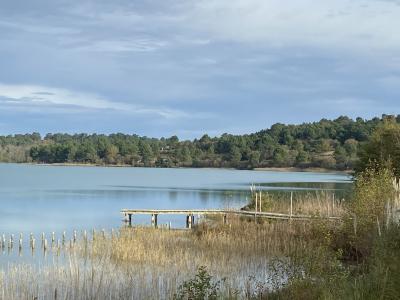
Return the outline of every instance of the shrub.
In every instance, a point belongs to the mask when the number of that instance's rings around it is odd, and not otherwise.
[[[208,300],[218,299],[219,294],[220,290],[221,281],[217,281],[213,280],[213,278],[208,272],[205,266],[200,266],[197,271],[197,273],[194,278],[184,282],[180,285],[177,292],[174,296],[174,299],[185,300],[197,300],[210,299]]]

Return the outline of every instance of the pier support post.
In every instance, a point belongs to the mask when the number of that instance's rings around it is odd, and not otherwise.
[[[127,225],[131,226],[132,224],[132,214],[125,214],[125,223],[127,223]]]
[[[186,227],[187,229],[191,229],[192,227],[192,225],[194,221],[194,216],[192,214],[188,214],[190,215],[187,215],[186,220]]]
[[[157,225],[158,214],[152,214],[151,219],[151,221],[152,227],[157,228],[158,224]]]

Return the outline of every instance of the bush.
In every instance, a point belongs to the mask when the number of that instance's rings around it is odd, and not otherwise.
[[[197,271],[197,273],[194,278],[184,282],[179,287],[177,292],[174,296],[174,299],[185,300],[200,300],[207,299],[209,300],[218,299],[219,294],[220,290],[221,281],[217,281],[213,280],[213,278],[208,272],[205,266],[200,266]]]

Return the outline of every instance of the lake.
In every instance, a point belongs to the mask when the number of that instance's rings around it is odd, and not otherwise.
[[[119,212],[123,208],[180,208],[184,209],[197,208],[240,208],[248,202],[250,184],[254,183],[264,189],[272,190],[341,188],[340,184],[349,183],[349,177],[343,174],[329,173],[258,171],[250,171],[223,169],[171,169],[149,168],[93,167],[49,166],[14,164],[0,164],[0,185],[1,209],[0,233],[57,232],[96,228],[110,229],[120,226],[122,217]],[[172,221],[174,226],[183,226],[185,221],[182,216],[159,216],[159,224]],[[149,217],[144,216],[134,219],[135,224],[149,224]]]
[[[0,265],[6,265],[13,261],[18,262],[22,261],[43,263],[42,259],[29,255],[29,234],[33,232],[39,247],[41,232],[45,233],[48,239],[53,231],[59,240],[64,230],[67,234],[69,240],[75,230],[81,235],[82,230],[87,230],[89,234],[92,229],[109,231],[122,225],[121,208],[152,208],[156,209],[179,208],[183,209],[198,208],[240,208],[247,204],[250,184],[256,184],[258,188],[274,191],[296,191],[328,189],[338,193],[350,185],[350,179],[347,175],[332,173],[253,171],[222,169],[172,169],[150,168],[54,166],[14,164],[0,164],[0,234],[5,234],[7,243],[11,234],[14,234],[15,247],[13,252],[3,248],[3,255],[0,259]],[[171,223],[173,227],[185,227],[185,216],[159,215],[158,225]],[[134,225],[150,225],[150,216],[138,216],[133,220]],[[24,256],[16,250],[19,233],[23,233]]]

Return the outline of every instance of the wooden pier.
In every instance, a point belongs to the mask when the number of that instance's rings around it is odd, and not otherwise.
[[[256,219],[259,218],[275,219],[288,220],[308,220],[316,217],[308,215],[300,215],[266,212],[253,211],[235,210],[209,209],[122,209],[120,213],[124,216],[124,220],[128,225],[132,225],[133,215],[151,215],[151,225],[156,228],[157,227],[158,215],[162,214],[177,215],[186,215],[186,228],[191,228],[195,220],[194,216],[218,215],[223,216],[223,220],[226,225],[229,214],[230,215],[235,215],[253,217]],[[333,220],[341,219],[338,217],[325,217]]]

